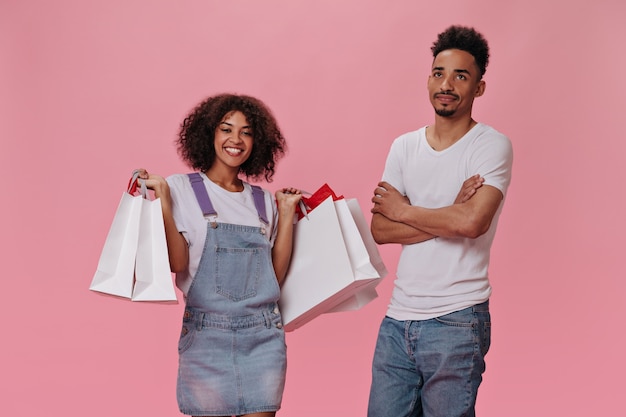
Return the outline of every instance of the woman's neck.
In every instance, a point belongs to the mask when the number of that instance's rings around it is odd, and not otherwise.
[[[206,176],[215,184],[228,191],[233,192],[240,192],[244,190],[243,182],[238,176],[238,171],[232,171],[226,172],[215,169],[210,169],[205,172]]]

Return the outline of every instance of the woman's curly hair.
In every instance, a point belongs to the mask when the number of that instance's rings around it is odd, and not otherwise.
[[[250,157],[241,165],[240,170],[246,177],[254,179],[264,179],[270,183],[275,172],[275,164],[284,154],[286,150],[286,142],[270,109],[260,100],[250,96],[230,94],[220,94],[208,98],[196,106],[182,122],[176,143],[179,154],[192,168],[202,171],[206,171],[213,165],[216,156],[214,144],[215,132],[225,115],[234,111],[240,111],[245,117],[252,131],[253,145]]]
[[[434,57],[444,50],[453,49],[457,49],[465,51],[471,54],[474,58],[481,74],[481,78],[485,74],[489,59],[489,48],[486,40],[481,33],[477,32],[474,28],[453,25],[438,35],[437,39],[433,44],[431,48]]]

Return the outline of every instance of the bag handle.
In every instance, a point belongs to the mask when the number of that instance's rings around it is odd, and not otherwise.
[[[313,210],[324,201],[329,197],[332,197],[333,201],[342,200],[345,197],[343,195],[337,196],[327,183],[325,183],[316,191],[309,197],[302,197],[302,201],[304,201],[304,204],[309,208],[309,212]],[[298,216],[298,220],[302,219],[306,215],[302,211],[300,206],[296,207],[296,212]]]
[[[132,195],[135,195],[135,193],[139,192],[143,198],[147,199],[148,197],[147,187],[144,180],[139,180],[139,170],[134,170],[128,184],[127,188],[127,192]]]

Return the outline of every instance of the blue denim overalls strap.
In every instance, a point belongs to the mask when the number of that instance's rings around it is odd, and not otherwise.
[[[188,174],[198,202],[208,222],[206,239],[198,270],[194,277],[186,298],[186,304],[192,314],[201,313],[205,315],[203,321],[213,321],[221,327],[232,320],[236,327],[243,317],[253,321],[267,321],[268,312],[277,312],[277,302],[280,295],[280,291],[271,260],[272,245],[266,235],[267,217],[265,206],[264,192],[260,187],[252,186],[253,199],[260,221],[259,227],[217,222],[218,214],[213,207],[202,178],[198,173]]]

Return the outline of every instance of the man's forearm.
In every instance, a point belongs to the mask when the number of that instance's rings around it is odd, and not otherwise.
[[[375,240],[379,244],[391,243],[406,244],[413,244],[422,242],[436,237],[419,229],[406,224],[390,220],[381,214],[374,213],[372,218],[371,227],[372,234]]]
[[[428,209],[423,207],[407,205],[402,208],[395,220],[398,222],[432,235],[451,238],[475,238],[485,233],[488,229],[502,199],[502,193],[494,187],[486,186],[478,190],[476,196],[464,203],[433,209]]]

